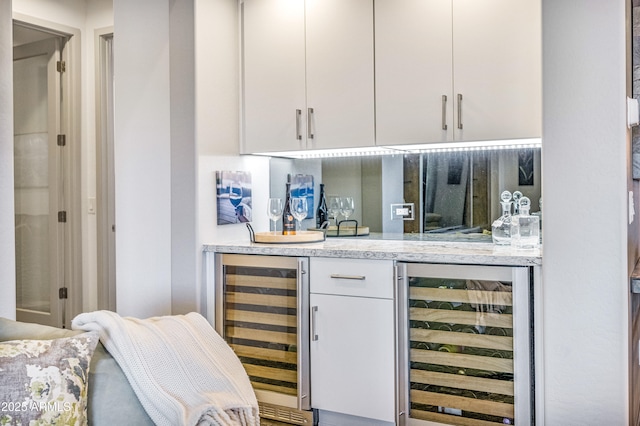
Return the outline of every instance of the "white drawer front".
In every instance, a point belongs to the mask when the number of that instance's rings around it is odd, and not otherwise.
[[[310,292],[315,293],[380,298],[393,299],[394,295],[393,270],[393,261],[385,260],[319,258],[314,257],[310,259]]]

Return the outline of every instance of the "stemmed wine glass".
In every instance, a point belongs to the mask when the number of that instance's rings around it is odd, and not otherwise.
[[[281,216],[283,212],[283,202],[281,198],[269,198],[268,203],[267,209],[267,213],[271,221],[273,221],[274,226],[273,233],[276,234],[276,222]]]
[[[353,197],[342,197],[340,200],[340,212],[344,217],[346,221],[350,215],[353,214],[354,210],[354,202]]]
[[[238,214],[238,207],[242,201],[243,195],[243,190],[241,185],[238,181],[234,181],[229,184],[229,201],[233,206],[237,217]]]
[[[302,228],[301,221],[308,216],[308,205],[306,197],[294,197],[290,199],[290,204],[291,211],[293,215],[298,222],[300,231]]]
[[[336,196],[330,196],[328,200],[328,206],[327,206],[330,216],[334,217],[335,223],[337,227],[338,221],[338,217],[337,217],[340,211],[340,198]]]

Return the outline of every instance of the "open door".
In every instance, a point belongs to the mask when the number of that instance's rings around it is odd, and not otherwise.
[[[14,47],[14,133],[16,269],[17,288],[16,293],[16,316],[19,321],[34,322],[64,328],[65,321],[67,278],[67,238],[65,201],[67,180],[68,156],[65,152],[65,139],[61,130],[61,73],[65,64],[61,61],[61,37],[43,33],[44,39]]]

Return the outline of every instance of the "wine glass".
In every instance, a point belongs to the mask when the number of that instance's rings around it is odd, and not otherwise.
[[[344,217],[346,221],[350,215],[353,214],[354,210],[354,202],[353,197],[342,197],[340,200],[340,212]]]
[[[269,198],[268,203],[267,209],[267,213],[274,226],[273,233],[276,234],[276,222],[281,216],[283,212],[283,202],[281,198]]]
[[[337,217],[340,211],[340,198],[336,196],[330,196],[328,200],[328,208],[330,216],[334,217],[335,222],[337,227],[338,221],[338,217]]]
[[[290,199],[290,205],[291,211],[294,217],[298,221],[299,229],[302,229],[301,221],[308,216],[308,205],[306,197],[294,197]]]
[[[241,202],[243,197],[243,192],[242,187],[240,183],[236,181],[229,183],[229,201],[237,211],[237,208]]]

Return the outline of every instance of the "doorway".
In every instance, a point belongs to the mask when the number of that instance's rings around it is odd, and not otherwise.
[[[65,34],[26,21],[14,20],[13,64],[14,68],[14,155],[16,263],[16,317],[19,321],[39,323],[57,327],[69,327],[71,319],[80,309],[82,297],[80,279],[81,274],[79,192],[79,141],[74,130],[72,108],[72,76],[68,74],[71,34]]]
[[[96,30],[95,38],[97,55],[96,80],[96,172],[97,194],[97,294],[98,309],[116,311],[115,254],[115,187],[114,154],[114,77],[113,50],[114,44],[113,27]]]

